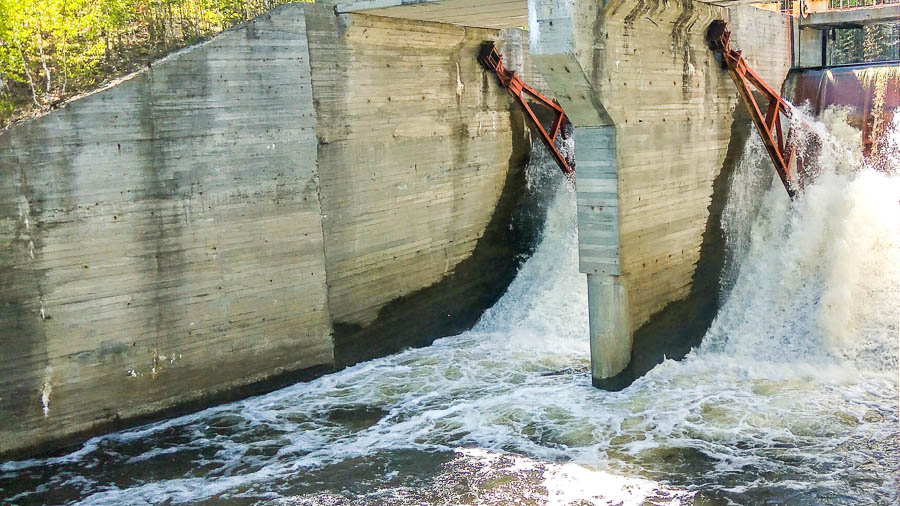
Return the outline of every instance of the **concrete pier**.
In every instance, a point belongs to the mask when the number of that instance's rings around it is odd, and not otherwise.
[[[777,87],[785,77],[789,63],[789,28],[785,16],[749,7],[724,8],[690,1],[667,7],[654,7],[641,2],[617,1],[600,4],[586,0],[529,0],[529,20],[532,56],[575,125],[580,267],[588,275],[593,381],[599,386],[623,386],[628,381],[609,384],[603,381],[622,372],[631,360],[633,333],[649,323],[671,303],[690,297],[705,231],[708,227],[714,182],[722,171],[738,101],[732,84],[702,40],[707,26],[714,19],[728,20],[738,46],[744,49],[754,69]],[[704,322],[698,321],[694,332],[702,334]]]
[[[629,318],[628,293],[621,276],[615,276],[599,274],[587,274],[590,333],[591,363],[592,378],[601,379],[612,377],[624,370],[629,365],[632,348],[632,335],[631,322]]]

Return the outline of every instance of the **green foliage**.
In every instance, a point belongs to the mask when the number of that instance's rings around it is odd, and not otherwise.
[[[54,103],[90,89],[105,81],[133,70],[150,60],[171,51],[215,34],[234,24],[245,21],[280,4],[306,0],[0,0],[0,127],[11,118],[51,107]]]
[[[0,95],[0,122],[10,121],[9,120],[13,115],[15,111],[15,105],[8,97],[4,95]]]
[[[840,28],[834,29],[830,43],[832,51],[832,64],[842,64],[895,60],[900,56],[898,49],[900,45],[900,24],[894,23],[868,25],[861,28]]]

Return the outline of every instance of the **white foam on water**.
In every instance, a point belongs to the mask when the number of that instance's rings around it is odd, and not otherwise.
[[[665,498],[665,503],[670,505],[689,504],[693,494],[689,492],[665,487],[651,480],[641,478],[625,477],[572,463],[547,463],[525,457],[472,448],[465,448],[457,451],[467,463],[475,463],[479,469],[479,474],[490,475],[499,471],[506,476],[527,473],[537,477],[537,482],[547,493],[539,495],[530,490],[521,497],[530,503],[545,504],[552,506],[563,506],[587,500],[599,504],[630,506],[638,506],[646,503],[648,497]],[[498,504],[501,502],[488,500],[483,503]],[[505,498],[504,503],[512,502]]]
[[[91,440],[84,450],[59,460],[3,464],[0,473],[19,473],[43,466],[80,466],[106,451],[116,453],[124,466],[149,466],[157,459],[191,455],[192,469],[174,475],[122,485],[104,477],[76,471],[53,484],[80,489],[84,504],[128,504],[247,497],[263,499],[293,495],[292,487],[316,471],[343,465],[359,466],[392,451],[445,452],[468,448],[489,455],[515,454],[546,465],[543,477],[549,500],[561,505],[580,499],[599,504],[619,501],[637,504],[661,490],[745,494],[746,503],[767,497],[767,490],[789,502],[897,502],[898,302],[900,298],[900,178],[866,169],[849,173],[826,161],[818,181],[791,204],[779,182],[761,191],[772,179],[759,142],[750,141],[735,178],[724,220],[732,250],[727,297],[702,346],[681,362],[666,361],[622,392],[601,392],[590,385],[586,282],[578,270],[574,191],[560,183],[548,213],[542,241],[503,296],[469,332],[437,341],[428,348],[409,350],[265,395],[160,423]],[[329,416],[338,409],[381,409],[369,423],[354,427]],[[392,479],[398,472],[388,468],[380,479]],[[179,433],[177,442],[165,442],[166,433]],[[141,450],[128,450],[129,446],[156,442]],[[840,144],[822,152],[842,153]]]
[[[858,134],[847,128],[840,113],[823,116],[841,125],[829,128],[800,112],[795,114],[820,140],[819,173],[815,183],[804,189],[802,196],[792,206],[780,184],[772,184],[756,214],[750,238],[745,260],[740,267],[736,287],[704,340],[704,350],[718,350],[733,358],[765,358],[778,362],[804,360],[831,365],[838,356],[868,371],[893,371],[897,369],[898,304],[900,292],[900,177],[868,169],[846,171],[847,163],[860,163]],[[830,132],[838,132],[848,136],[852,147]],[[756,142],[750,149],[754,156],[761,156]],[[734,180],[742,184],[746,176],[739,174]]]

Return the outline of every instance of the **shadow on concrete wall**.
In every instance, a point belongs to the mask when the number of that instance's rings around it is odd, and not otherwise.
[[[699,346],[719,310],[722,292],[720,282],[726,260],[726,239],[721,224],[722,215],[727,201],[733,173],[738,165],[746,143],[752,133],[752,125],[745,109],[739,105],[735,110],[735,117],[731,130],[731,136],[723,166],[713,185],[713,196],[709,208],[709,214],[701,246],[700,258],[693,277],[691,291],[686,298],[672,303],[652,316],[649,321],[634,332],[631,361],[624,371],[613,377],[600,380],[593,379],[594,386],[608,390],[622,390],[666,359],[682,360],[694,347]]]
[[[535,250],[545,221],[547,196],[540,191],[529,191],[524,172],[530,156],[532,142],[520,109],[512,107],[513,150],[505,183],[493,215],[471,256],[457,265],[451,274],[437,283],[395,300],[381,309],[376,320],[367,326],[334,323],[335,368],[338,369],[397,352],[404,348],[427,346],[439,338],[458,334],[471,328],[485,311],[499,299],[517,274],[520,266]]]

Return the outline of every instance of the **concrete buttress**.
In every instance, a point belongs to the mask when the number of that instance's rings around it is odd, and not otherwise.
[[[717,283],[708,284],[697,276],[719,276],[716,269],[697,270],[702,256],[717,257],[721,242],[707,239],[722,233],[710,209],[718,207],[725,193],[714,194],[715,182],[729,175],[733,160],[726,161],[726,151],[746,131],[734,128],[737,92],[702,40],[706,28],[713,19],[726,19],[734,29],[734,39],[756,70],[777,87],[788,70],[790,33],[785,16],[748,6],[725,8],[690,0],[668,3],[633,0],[528,0],[529,30],[532,58],[575,126],[575,148],[580,270],[587,275],[593,381],[595,385],[617,389],[629,383],[616,378],[639,375],[628,366],[639,350],[637,337],[655,339],[677,333],[702,336],[709,323],[705,317],[669,325],[654,325],[672,302],[683,301],[706,306],[718,303],[715,295],[697,291],[717,291]],[[663,359],[665,347],[643,344],[641,349],[655,348],[651,365]]]
[[[579,59],[578,55],[591,54],[588,50],[592,44],[590,26],[579,26],[582,20],[595,18],[597,8],[593,2],[564,0],[529,0],[529,24],[532,57],[574,125],[580,272],[587,274],[592,372],[594,380],[611,377],[623,370],[629,362],[631,350],[631,329],[628,308],[628,297],[621,274],[619,252],[619,196],[616,128],[600,100],[591,80],[589,63]]]

